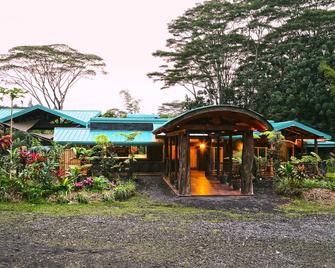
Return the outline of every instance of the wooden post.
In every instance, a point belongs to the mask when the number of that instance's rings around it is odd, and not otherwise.
[[[229,160],[228,165],[228,182],[231,182],[232,180],[233,174],[232,170],[233,166],[232,157],[233,159],[233,147],[232,143],[233,143],[232,139],[232,135],[229,135],[228,146],[227,145],[228,153]]]
[[[314,138],[314,151],[317,155],[318,153],[318,142],[317,138]]]
[[[179,142],[179,138],[177,135],[175,138],[175,154],[174,169],[174,178],[177,179],[178,177],[178,169],[177,171],[178,165],[178,161],[177,163],[179,156],[178,152]]]
[[[220,135],[218,135],[217,138],[216,154],[216,175],[218,180],[220,180]]]
[[[301,138],[301,159],[303,157],[304,151],[304,140],[305,139]]]
[[[206,140],[207,145],[206,150],[206,168],[205,175],[208,176],[210,175],[211,171],[211,139],[208,135],[208,138]]]
[[[191,193],[191,188],[190,167],[190,153],[189,136],[188,134],[184,134],[179,137],[180,142],[179,147],[180,145],[179,169],[179,194],[184,195],[190,195]]]
[[[172,139],[173,138],[169,137],[169,160],[168,175],[170,181],[173,185],[172,172]]]
[[[241,179],[241,193],[244,194],[253,194],[252,173],[252,169],[254,157],[254,146],[253,131],[248,131],[243,134],[243,145],[242,158]]]
[[[167,177],[168,175],[168,156],[169,158],[168,153],[168,138],[166,137],[164,137],[164,176]]]

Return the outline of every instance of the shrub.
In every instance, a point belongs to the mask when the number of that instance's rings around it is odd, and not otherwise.
[[[102,177],[93,177],[93,188],[94,190],[98,190],[99,191],[104,190],[108,188],[109,181],[106,178]]]
[[[69,203],[69,201],[65,195],[61,194],[62,195],[58,195],[56,199],[56,203],[61,204],[65,204]]]
[[[107,202],[115,201],[114,200],[114,196],[112,191],[107,191],[109,192],[104,192],[102,195],[102,201]]]
[[[135,194],[136,188],[135,182],[131,181],[127,181],[118,185],[113,189],[113,193],[115,200],[119,200],[120,201],[129,199],[129,198]]]
[[[89,203],[89,201],[87,197],[82,194],[78,193],[80,194],[77,194],[76,199],[78,202],[78,203],[85,204]]]
[[[276,191],[279,195],[280,194],[287,196],[299,196],[302,194],[303,190],[303,180],[293,177],[282,177],[276,184]]]

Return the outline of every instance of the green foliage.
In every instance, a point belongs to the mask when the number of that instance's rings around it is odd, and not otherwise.
[[[135,194],[136,189],[136,185],[134,181],[129,181],[121,183],[120,184],[116,186],[113,190],[113,195],[115,199],[121,201],[129,199],[129,198]]]
[[[109,137],[107,135],[101,134],[102,135],[97,135],[95,138],[96,143],[99,145],[103,146],[107,146],[110,142]]]
[[[110,108],[112,109],[108,109],[102,116],[102,117],[113,118],[126,118],[127,116],[127,112],[121,110],[117,108]]]
[[[181,85],[187,90],[186,109],[211,104],[233,104],[253,109],[267,117],[277,121],[297,120],[329,133],[335,133],[335,126],[332,121],[335,116],[335,103],[329,87],[329,74],[326,79],[323,74],[331,70],[321,67],[322,74],[319,70],[320,62],[324,61],[334,69],[335,55],[335,41],[334,37],[335,19],[334,1],[295,0],[289,1],[244,0],[240,1],[221,1],[211,0],[197,5],[172,21],[168,27],[170,35],[167,41],[167,49],[154,51],[154,56],[161,58],[164,62],[158,71],[149,74],[154,80],[163,82],[163,89],[176,85]]]
[[[161,118],[172,118],[177,116],[182,113],[186,111],[186,103],[183,101],[176,101],[178,100],[170,102],[162,103],[162,104],[158,109],[158,113]]]
[[[93,177],[93,188],[94,190],[98,190],[100,191],[104,190],[108,188],[109,182],[106,178],[102,177]]]
[[[333,95],[335,95],[335,69],[330,66],[324,61],[322,61],[319,66],[319,71],[324,74],[324,75],[330,82],[330,88]]]

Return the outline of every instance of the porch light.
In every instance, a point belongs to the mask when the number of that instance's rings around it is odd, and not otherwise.
[[[202,151],[203,150],[206,148],[206,144],[204,143],[200,143],[199,147]]]

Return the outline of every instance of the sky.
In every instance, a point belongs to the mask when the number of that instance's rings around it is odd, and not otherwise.
[[[176,100],[182,100],[186,93],[183,88],[177,87],[161,90],[161,83],[152,81],[146,74],[157,70],[162,61],[152,56],[153,52],[158,49],[164,49],[166,40],[169,36],[166,25],[186,10],[196,5],[201,0],[97,0],[93,1],[83,0],[1,0],[0,53],[7,53],[10,48],[20,45],[66,44],[82,52],[95,54],[105,59],[107,75],[99,75],[89,79],[82,79],[71,89],[66,99],[64,109],[96,109],[104,111],[111,107],[123,108],[118,92],[123,89],[128,89],[135,98],[141,99],[141,113],[157,113],[157,108],[161,103]]]

